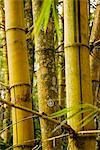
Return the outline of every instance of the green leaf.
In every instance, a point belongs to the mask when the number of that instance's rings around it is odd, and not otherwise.
[[[83,113],[88,111],[92,111],[92,109],[90,107],[89,109],[85,108],[81,110],[80,110],[76,112],[75,112],[71,115],[61,122],[61,124],[56,127],[53,131],[54,132],[60,128],[61,128],[62,124],[63,125],[70,119]]]
[[[92,112],[83,119],[81,121],[82,125],[80,126],[82,127],[86,126],[88,123],[92,121],[92,120],[97,114],[98,113],[97,110]],[[83,122],[83,123],[82,124],[82,122]]]
[[[49,21],[51,8],[52,0],[48,0],[48,7],[46,9],[45,14],[44,27],[44,31],[45,33],[48,25],[48,23]]]
[[[56,6],[56,2],[57,1],[53,0],[52,5],[53,12],[54,22],[55,27],[58,39],[60,38],[60,32],[59,21],[58,14]]]
[[[66,114],[72,110],[72,108],[65,108],[52,114],[51,115],[50,117],[53,118],[60,117]]]
[[[77,123],[77,125],[81,124],[87,120],[91,115],[96,114],[94,113],[98,111],[93,111],[87,115]]]
[[[52,114],[51,116],[52,118],[59,117],[66,114],[71,113],[71,115],[61,122],[61,124],[56,127],[53,131],[54,133],[57,129],[61,128],[61,126],[65,124],[68,120],[74,117],[82,114],[86,112],[91,112],[85,117],[83,118],[85,119],[80,120],[80,121],[77,125],[81,124],[82,123],[83,123],[81,127],[83,127],[89,123],[99,112],[100,114],[100,109],[95,106],[91,104],[78,104],[80,105],[76,105],[72,107],[68,108],[64,108],[64,109]]]
[[[33,34],[34,35],[37,37],[38,36],[42,26],[45,16],[44,13],[45,15],[45,11],[48,6],[48,4],[47,0],[44,0],[42,5],[41,8],[40,13],[37,17],[36,22],[34,27]]]
[[[74,106],[69,108],[65,108],[50,115],[52,116],[49,117],[53,118],[60,117],[64,115],[68,114],[68,112],[72,112],[74,114],[75,113],[76,115],[77,110],[78,112],[78,109],[81,114],[80,110],[83,112],[81,109],[84,109],[84,112],[87,111],[93,110],[95,108],[89,104],[78,104],[80,105],[76,105]]]
[[[33,32],[32,33],[33,37],[35,34],[36,39],[37,38],[40,32],[41,28],[43,28],[45,33],[46,33],[47,28],[50,17],[50,14],[52,10],[52,14],[54,19],[54,23],[58,39],[60,38],[60,34],[59,23],[58,13],[57,8],[56,9],[57,4],[56,0],[44,0],[42,5],[41,8],[39,15],[37,17]]]
[[[42,5],[41,8],[40,13],[37,17],[35,26],[33,31],[33,35],[35,35],[35,37],[38,37],[39,34],[42,26],[44,27],[44,31],[46,31],[49,19],[50,15],[51,3],[52,5],[52,0],[44,0]]]

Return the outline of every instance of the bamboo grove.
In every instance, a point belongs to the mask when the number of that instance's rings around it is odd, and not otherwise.
[[[100,0],[44,0],[0,0],[0,150],[100,150]]]

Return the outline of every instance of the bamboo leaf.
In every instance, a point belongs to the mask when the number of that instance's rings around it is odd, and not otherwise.
[[[46,32],[47,26],[49,21],[51,8],[52,0],[48,0],[48,7],[46,9],[45,14],[44,27],[44,32]]]
[[[51,11],[51,7],[52,5],[52,10],[54,19],[54,23],[57,35],[58,38],[60,38],[60,32],[59,25],[59,21],[57,9],[56,6],[57,6],[56,2],[57,4],[56,0],[44,0],[42,5],[40,13],[37,18],[36,21],[33,32],[32,31],[32,36],[38,37],[39,34],[42,27],[44,30],[44,32],[46,32],[50,16]]]
[[[95,111],[91,113],[84,119],[84,122],[81,127],[87,126],[86,125],[90,122],[91,122],[93,118],[97,115],[97,111]]]
[[[60,34],[59,21],[58,15],[56,7],[56,2],[57,1],[53,0],[52,5],[53,13],[54,19],[54,23],[57,35],[58,39],[60,38]]]
[[[83,112],[81,109],[84,109],[84,112],[86,111],[90,111],[91,109],[91,111],[95,108],[90,106],[92,105],[86,104],[78,104],[80,105],[76,105],[74,106],[69,108],[65,108],[50,115],[52,116],[49,117],[53,118],[60,117],[66,114],[68,114],[68,112],[72,112],[74,114],[75,112],[75,115],[78,109],[80,114],[81,113]],[[81,110],[81,112],[79,111]]]
[[[45,18],[45,14],[48,6],[48,2],[50,1],[44,0],[42,5],[41,8],[40,13],[37,17],[35,25],[33,32],[33,36],[35,34],[36,37],[39,35],[41,28]]]
[[[69,120],[71,118],[81,114],[85,112],[93,111],[90,109],[81,109],[83,110],[79,110],[79,111],[74,113],[70,116],[66,119]]]
[[[76,116],[88,111],[92,111],[91,107],[90,109],[84,109],[74,113],[70,116],[66,118],[66,119],[61,122],[61,124],[56,127],[53,131],[54,132],[60,128],[61,128],[61,126],[65,124],[68,120]]]
[[[81,120],[79,121],[77,125],[78,125],[84,122],[90,117],[92,117],[90,116],[96,114],[94,113],[98,111],[97,110],[95,111],[93,111],[90,113],[85,117]]]
[[[52,114],[51,115],[50,117],[53,118],[60,117],[66,114],[72,110],[72,108],[65,108]]]

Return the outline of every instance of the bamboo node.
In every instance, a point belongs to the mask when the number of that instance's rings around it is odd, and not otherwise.
[[[27,83],[20,83],[10,86],[10,90],[11,89],[18,86],[29,86],[30,88],[31,85]]]
[[[73,47],[75,47],[79,46],[79,47],[83,46],[89,49],[89,45],[84,43],[73,43],[72,44],[68,44],[63,48]]]
[[[25,32],[25,29],[20,27],[14,26],[10,27],[6,27],[6,31],[5,29],[6,32],[10,30],[20,30]]]
[[[14,148],[19,147],[23,148],[28,147],[26,148],[30,147],[28,148],[33,148],[33,145],[28,144],[30,145],[26,144],[17,144],[12,147]]]

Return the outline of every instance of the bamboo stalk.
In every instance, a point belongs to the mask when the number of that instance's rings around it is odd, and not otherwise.
[[[69,1],[64,1],[64,24],[65,30],[64,28],[65,34],[65,38],[64,36],[65,44],[64,42],[65,52],[65,57],[66,85],[66,101],[67,107],[72,107],[73,105],[77,105],[81,103],[92,103],[93,105],[92,94],[91,85],[89,65],[89,59],[88,40],[88,5],[88,1],[86,0],[67,0]],[[81,144],[81,149],[90,150],[94,150],[95,148],[95,140],[96,139],[86,138],[82,139],[84,143],[83,148]],[[82,117],[81,115],[77,117],[78,116],[71,118],[68,122],[68,123],[75,131],[79,131],[81,128],[80,124],[78,127],[76,124],[81,118],[88,114],[82,114]],[[71,140],[71,148],[68,149],[78,150],[79,149],[78,145],[81,141],[80,139],[80,142],[76,144],[76,142]],[[93,123],[91,123],[84,128],[88,130],[90,129],[94,129]],[[71,113],[68,114],[71,115]],[[87,146],[90,145],[90,147]],[[84,60],[85,58],[85,62]]]
[[[23,1],[17,0],[5,0],[5,10],[6,36],[7,42],[8,58],[10,86],[11,98],[12,102],[13,102],[22,106],[32,109],[32,102],[30,97],[31,95],[30,79],[29,74],[28,54],[27,53],[26,39],[24,23],[24,18]],[[27,140],[30,140],[34,138],[33,124],[33,120],[31,119],[27,120],[23,121],[25,122],[21,122],[17,125],[16,123],[13,127],[13,144],[16,145],[21,145],[13,149],[22,149],[23,142]],[[21,110],[13,108],[12,111],[12,119],[13,123],[19,121],[19,120],[29,116],[32,115],[31,113]],[[30,150],[33,146],[33,142],[31,142],[26,144],[23,150],[25,149]]]

